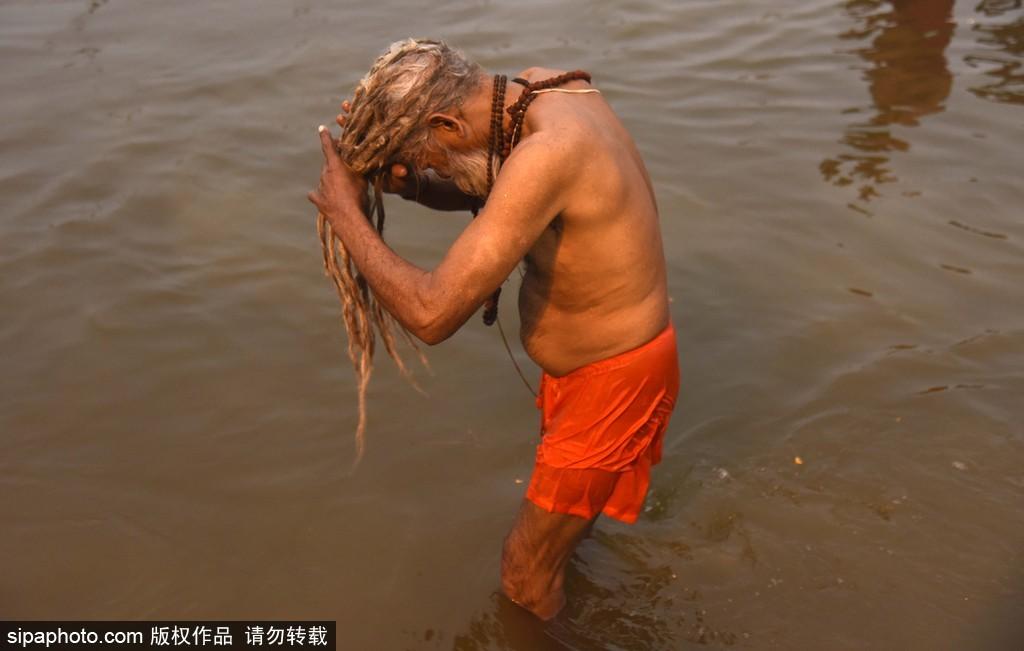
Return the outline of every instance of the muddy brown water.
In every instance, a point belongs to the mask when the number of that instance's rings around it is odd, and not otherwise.
[[[518,3],[158,2],[92,1],[0,4],[0,201],[0,616],[7,618],[320,618],[337,620],[341,649],[1014,649],[1024,644],[1024,194],[1022,187],[1024,116],[1024,9],[1019,1],[680,2]],[[428,351],[434,375],[420,374],[427,397],[417,394],[382,360],[371,383],[368,456],[353,475],[354,388],[334,295],[321,270],[312,209],[303,196],[316,180],[320,162],[315,130],[388,42],[411,34],[448,38],[492,70],[513,73],[531,65],[586,69],[629,126],[651,170],[660,205],[683,374],[681,398],[643,516],[635,527],[603,520],[570,567],[570,604],[560,625],[544,630],[496,597],[499,550],[529,476],[539,417],[493,332],[475,318],[450,341]],[[468,220],[391,203],[387,239],[400,253],[424,265],[435,263]],[[503,306],[505,324],[516,330],[512,282]]]

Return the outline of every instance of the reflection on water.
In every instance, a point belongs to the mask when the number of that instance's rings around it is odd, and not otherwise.
[[[1003,103],[1024,104],[1024,71],[1020,60],[1024,55],[1024,15],[1019,15],[1010,23],[994,22],[975,23],[972,28],[980,44],[999,49],[1003,53],[991,52],[965,55],[965,63],[974,68],[986,69],[985,74],[996,79],[993,82],[969,88],[970,92],[981,98]],[[992,18],[1001,17],[1012,11],[1021,11],[1024,4],[1021,0],[984,0],[975,8],[978,12]]]
[[[952,75],[947,66],[945,51],[951,40],[955,26],[952,18],[953,0],[851,0],[845,4],[845,11],[860,24],[839,37],[858,41],[874,37],[869,46],[852,50],[869,64],[864,76],[870,88],[873,115],[865,121],[857,121],[849,126],[840,142],[858,151],[826,159],[819,165],[825,180],[839,186],[858,184],[858,198],[865,202],[880,194],[876,187],[897,180],[888,167],[890,151],[908,151],[911,143],[894,135],[892,125],[911,127],[919,125],[919,118],[942,111],[952,86]],[[854,107],[843,112],[856,115],[865,111],[862,107]]]

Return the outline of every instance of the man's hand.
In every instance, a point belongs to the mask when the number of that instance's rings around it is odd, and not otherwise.
[[[350,210],[361,212],[367,186],[366,180],[354,172],[342,161],[337,149],[337,143],[332,137],[329,129],[321,125],[319,132],[324,159],[318,188],[308,194],[308,198],[323,213],[329,217],[340,217]]]
[[[427,182],[423,174],[418,173],[402,163],[396,163],[391,166],[388,174],[384,174],[382,186],[383,192],[397,194],[406,200],[418,200],[422,188]]]

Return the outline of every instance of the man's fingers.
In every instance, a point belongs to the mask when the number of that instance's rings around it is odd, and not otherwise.
[[[340,158],[338,154],[330,132],[327,127],[320,125],[318,129],[325,161],[329,168],[335,168],[340,162]]]
[[[346,114],[350,112],[351,108],[351,104],[348,100],[344,100],[341,104],[341,108],[342,112],[336,116],[336,121],[340,127],[344,127],[348,118]]]

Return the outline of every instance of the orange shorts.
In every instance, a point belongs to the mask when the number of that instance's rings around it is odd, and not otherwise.
[[[537,447],[535,466],[525,498],[547,511],[571,514],[590,519],[600,513],[628,523],[636,522],[649,485],[651,466],[660,462],[663,436],[676,401],[679,387],[679,370],[674,327],[670,324],[657,337],[640,347],[577,369],[562,377],[542,375],[537,405],[542,411],[541,442]]]

